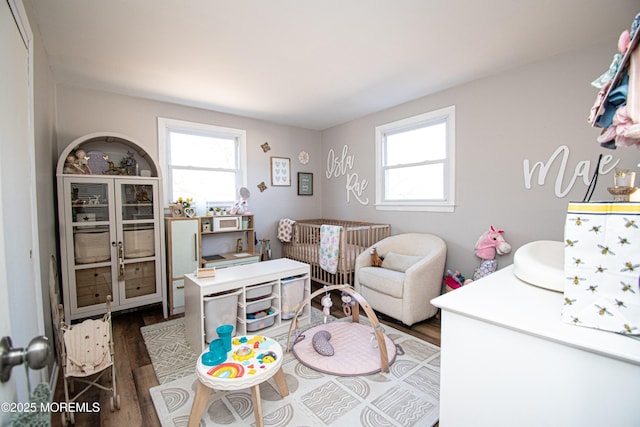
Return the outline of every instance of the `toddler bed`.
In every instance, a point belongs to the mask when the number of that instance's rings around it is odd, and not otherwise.
[[[309,219],[305,220],[289,220],[292,228],[289,239],[282,240],[283,257],[292,259],[309,264],[313,280],[325,285],[332,285],[353,284],[355,260],[360,253],[384,238],[390,236],[390,225],[364,222],[326,219]],[[321,267],[320,246],[321,241],[320,230],[323,225],[340,226],[339,243],[336,272],[332,274]]]

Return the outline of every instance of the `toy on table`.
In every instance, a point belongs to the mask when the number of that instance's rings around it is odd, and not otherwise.
[[[257,335],[255,336],[241,336],[232,338],[233,351],[228,353],[224,351],[224,347],[222,343],[222,339],[213,340],[210,344],[210,351],[203,353],[201,360],[203,365],[212,367],[207,372],[207,374],[214,377],[230,379],[256,375],[278,360],[278,354],[271,347],[277,342],[264,336]],[[217,341],[219,345],[215,344]]]
[[[233,337],[232,344],[237,346],[240,345],[246,345],[254,348],[255,349],[259,348],[261,345],[267,341],[267,337],[257,335],[250,338],[245,337],[247,336]]]
[[[509,253],[511,250],[511,245],[505,241],[503,236],[504,230],[500,229],[496,229],[491,225],[489,230],[481,235],[475,246],[475,254],[484,261],[474,270],[473,276],[473,280],[477,280],[490,274],[497,270],[497,264],[496,255],[503,255]],[[472,280],[466,280],[465,284],[471,281]]]
[[[210,366],[214,366],[223,363],[227,357],[227,352],[224,343],[222,339],[215,339],[210,342],[209,347],[209,351],[202,354],[201,358],[203,365]]]
[[[260,363],[267,364],[275,362],[277,359],[277,354],[272,351],[268,351],[266,352],[261,354],[257,356],[257,359]]]
[[[237,349],[237,350],[233,352],[232,357],[233,359],[238,361],[242,361],[250,359],[254,357],[254,350],[250,347],[246,346],[242,346]]]
[[[207,374],[215,377],[232,379],[233,378],[239,378],[244,376],[245,370],[242,365],[237,363],[227,362],[214,366],[206,372]]]

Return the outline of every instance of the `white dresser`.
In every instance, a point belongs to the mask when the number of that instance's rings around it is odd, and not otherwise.
[[[527,284],[514,277],[512,265],[476,282],[432,300],[433,304],[442,309],[440,417],[441,427],[488,426],[617,426],[640,426],[638,403],[640,396],[640,340],[603,331],[562,323],[561,318],[563,294]]]

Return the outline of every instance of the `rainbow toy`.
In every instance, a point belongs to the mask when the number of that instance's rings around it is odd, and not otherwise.
[[[220,378],[241,378],[244,374],[244,368],[242,365],[235,363],[224,363],[210,369],[207,373],[209,375]]]

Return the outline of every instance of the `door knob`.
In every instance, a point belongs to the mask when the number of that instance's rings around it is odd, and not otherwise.
[[[12,368],[25,362],[30,369],[40,369],[46,366],[51,355],[51,349],[46,336],[37,336],[31,340],[27,349],[12,347],[12,341],[9,336],[5,336],[0,341],[0,381],[3,383],[7,382],[10,378]]]

